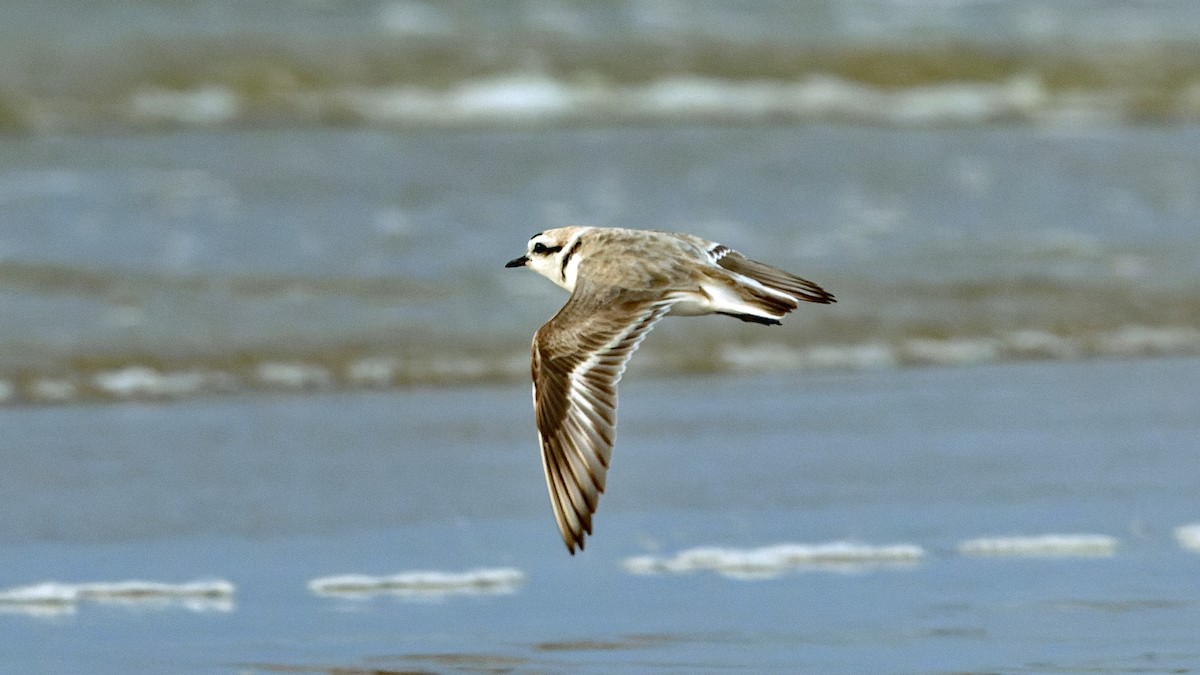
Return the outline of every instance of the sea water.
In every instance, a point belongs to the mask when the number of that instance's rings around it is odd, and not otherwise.
[[[687,671],[735,669],[822,672],[1038,672],[1068,670],[1175,672],[1196,667],[1200,601],[1193,584],[1197,563],[1196,361],[1171,359],[678,379],[628,377],[610,479],[585,550],[568,556],[549,513],[523,386],[263,397],[247,395],[182,403],[6,409],[4,501],[0,667],[10,672],[341,672],[345,670]]]
[[[0,670],[16,672],[696,671],[865,672],[1175,672],[1197,668],[1198,374],[1200,347],[1200,34],[1196,3],[990,2],[572,2],[154,3],[6,3],[0,14],[0,367]],[[529,400],[528,339],[566,299],[561,290],[526,271],[502,269],[534,232],[570,223],[691,231],[812,279],[838,296],[836,306],[804,306],[778,328],[713,317],[664,320],[630,362],[613,465],[586,550],[569,556],[550,516]]]

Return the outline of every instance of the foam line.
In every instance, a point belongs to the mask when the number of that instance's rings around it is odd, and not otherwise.
[[[0,611],[25,613],[35,615],[65,614],[74,612],[77,605],[84,602],[119,604],[141,608],[157,608],[169,606],[180,606],[193,611],[229,611],[233,609],[232,599],[237,589],[232,583],[222,580],[204,580],[176,584],[141,580],[129,580],[116,582],[91,582],[72,584],[52,581],[0,590]]]
[[[1200,523],[1181,526],[1176,528],[1174,534],[1176,540],[1180,546],[1191,551],[1200,552]]]
[[[805,544],[789,543],[750,549],[702,547],[683,550],[673,556],[662,557],[649,555],[630,557],[623,561],[623,567],[632,574],[681,574],[702,571],[711,571],[737,578],[767,578],[792,570],[858,571],[883,566],[911,565],[921,561],[925,551],[919,546],[908,544],[877,546],[846,542],[830,542],[819,544]]]
[[[456,594],[486,594],[511,593],[525,581],[525,574],[519,570],[510,568],[480,569],[458,573],[438,571],[411,571],[388,576],[374,576],[354,574],[324,577],[311,580],[308,584],[309,591],[319,595],[353,596],[362,597],[381,594],[430,596]]]
[[[961,554],[969,556],[1031,557],[1102,557],[1114,555],[1120,541],[1111,536],[1091,534],[1049,534],[1037,536],[985,537],[966,540],[959,543],[958,550]]]

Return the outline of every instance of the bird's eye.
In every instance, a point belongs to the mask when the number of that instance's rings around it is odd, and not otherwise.
[[[535,243],[531,251],[536,254],[543,254],[547,252],[548,248],[544,244],[539,242],[540,243]]]

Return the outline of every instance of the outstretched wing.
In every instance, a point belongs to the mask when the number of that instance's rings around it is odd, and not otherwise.
[[[563,308],[534,335],[532,351],[533,398],[545,476],[556,521],[569,552],[584,548],[584,536],[591,533],[591,518],[604,487],[615,434],[618,383],[630,357],[655,323],[669,310],[673,301],[637,293],[600,289],[581,283]]]

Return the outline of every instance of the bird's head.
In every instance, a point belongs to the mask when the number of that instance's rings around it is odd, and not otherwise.
[[[526,254],[505,263],[506,268],[527,267],[568,290],[573,290],[577,269],[581,257],[577,255],[580,244],[580,239],[586,230],[592,228],[573,226],[553,229],[537,233],[528,241]]]

